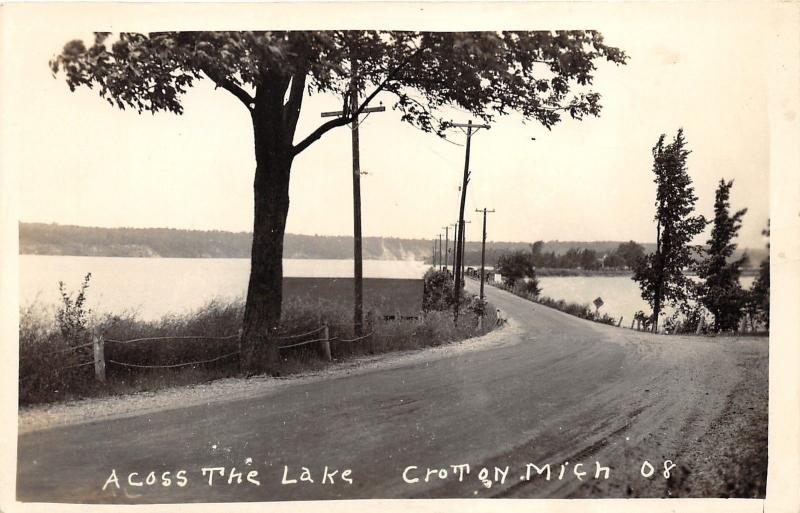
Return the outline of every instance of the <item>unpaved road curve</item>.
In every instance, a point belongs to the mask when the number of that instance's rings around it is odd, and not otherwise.
[[[347,498],[535,497],[606,497],[651,496],[724,495],[714,488],[716,466],[730,464],[716,458],[737,441],[728,436],[719,422],[742,387],[766,396],[767,340],[654,336],[583,321],[489,287],[487,297],[515,322],[515,329],[503,331],[508,343],[427,361],[419,359],[405,365],[278,388],[247,399],[212,403],[21,434],[18,445],[17,495],[20,501],[127,503],[300,500]],[[172,485],[132,486],[125,481],[135,471],[134,484],[151,473],[172,472]],[[451,468],[446,479],[424,479],[427,467],[438,469],[468,463],[470,470],[460,482]],[[246,472],[257,469],[259,485],[227,483],[230,467]],[[486,487],[478,477],[481,467],[509,469],[506,479]],[[550,481],[534,472],[531,480],[523,479],[527,463],[553,466]],[[288,478],[298,479],[301,467],[309,468],[314,483],[281,484],[285,465],[289,468]],[[209,486],[202,467],[226,467],[226,477]],[[324,467],[339,469],[334,484],[321,484]],[[609,479],[593,479],[597,462],[610,469]],[[656,468],[650,480],[639,473],[645,459]],[[174,473],[186,469],[187,486],[176,487]],[[677,463],[668,481],[662,474],[665,459]],[[588,473],[580,482],[570,471],[579,462]],[[121,484],[101,489],[114,468]],[[351,469],[352,485],[340,479],[343,469]],[[412,466],[406,477],[422,479],[410,485],[403,480],[404,469]],[[568,462],[563,480],[557,478],[563,462]],[[766,402],[753,407],[766,411]]]

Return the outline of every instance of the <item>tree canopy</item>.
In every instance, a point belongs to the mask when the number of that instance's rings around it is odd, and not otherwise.
[[[513,286],[519,281],[529,278],[535,277],[535,269],[531,258],[531,254],[522,250],[517,250],[500,256],[495,269],[502,275],[504,280],[510,285]]]
[[[598,58],[620,64],[627,60],[623,51],[606,45],[599,31],[486,32],[316,31],[280,31],[272,32],[196,32],[122,33],[115,37],[108,33],[97,33],[91,46],[72,40],[50,64],[54,73],[64,71],[70,90],[82,85],[95,89],[111,105],[143,111],[182,113],[181,97],[198,79],[207,78],[239,99],[251,112],[257,108],[258,88],[277,89],[287,97],[282,114],[287,122],[296,123],[304,93],[333,93],[343,99],[344,122],[333,118],[293,147],[297,154],[332,127],[345,125],[351,115],[348,104],[351,58],[358,61],[358,83],[361,90],[373,87],[362,106],[382,90],[395,96],[402,119],[424,130],[443,134],[451,123],[437,113],[442,106],[457,105],[489,124],[496,115],[515,111],[550,128],[566,114],[576,119],[600,113],[599,94],[582,87],[591,85]]]

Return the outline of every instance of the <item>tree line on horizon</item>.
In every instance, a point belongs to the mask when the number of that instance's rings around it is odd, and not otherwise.
[[[215,230],[194,230],[169,228],[95,227],[56,224],[19,222],[19,254],[130,257],[206,258],[250,258],[252,233]],[[590,260],[592,255],[601,260],[589,267],[621,268],[618,257],[626,258],[618,248],[623,244],[640,246],[646,253],[654,250],[654,244],[646,243],[606,241],[538,241],[534,243],[542,253],[534,265],[540,267],[563,268],[576,268]],[[352,236],[309,235],[286,233],[284,245],[284,258],[352,259]],[[431,262],[431,240],[390,237],[363,237],[365,259],[394,258],[403,259],[412,258]],[[495,263],[501,255],[509,252],[528,249],[531,243],[495,241],[486,243],[486,262]],[[467,241],[465,251],[465,266],[480,266],[480,242]],[[757,254],[751,260],[757,264],[766,255],[747,249],[752,254]]]

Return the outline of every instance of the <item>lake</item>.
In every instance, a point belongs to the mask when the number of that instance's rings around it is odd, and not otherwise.
[[[227,300],[244,297],[247,289],[250,265],[250,259],[226,258],[217,259],[179,258],[87,257],[81,256],[20,255],[20,305],[25,306],[35,301],[48,305],[56,305],[60,300],[57,283],[63,280],[68,291],[77,291],[86,273],[91,272],[92,276],[87,294],[87,306],[97,313],[135,311],[142,319],[155,319],[169,313],[181,313],[193,310],[216,298]],[[285,277],[351,277],[353,273],[353,260],[284,259],[284,273]],[[428,267],[420,261],[364,260],[363,265],[364,278],[398,278],[409,279],[422,278]]]
[[[542,291],[542,295],[571,302],[591,305],[595,298],[600,297],[604,303],[600,309],[600,313],[604,312],[616,318],[623,317],[623,322],[629,326],[635,312],[641,310],[647,313],[651,312],[649,305],[641,298],[639,286],[628,276],[575,276],[571,277],[538,277]],[[755,279],[752,275],[741,278],[741,283],[745,288],[749,288]],[[667,309],[671,315],[673,310]]]
[[[200,307],[213,298],[228,299],[242,298],[246,292],[250,259],[131,258],[34,255],[20,255],[20,305],[25,306],[37,301],[48,306],[59,303],[58,282],[63,281],[70,292],[77,289],[86,273],[91,272],[92,277],[87,295],[87,306],[97,313],[135,311],[143,319],[155,319],[169,313],[183,313]],[[647,311],[649,306],[641,299],[637,284],[625,276],[576,276],[572,277],[540,277],[542,294],[556,299],[589,304],[598,296],[606,303],[599,310],[615,317],[623,316],[629,323],[634,311]],[[284,274],[288,277],[352,277],[353,260],[285,259]],[[421,278],[428,267],[422,261],[364,260],[364,276],[368,278]],[[743,277],[742,284],[749,287],[754,277]]]

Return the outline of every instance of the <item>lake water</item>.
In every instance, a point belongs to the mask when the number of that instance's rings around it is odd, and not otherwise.
[[[616,318],[623,317],[623,322],[629,326],[635,312],[641,310],[648,314],[651,310],[648,303],[641,298],[639,286],[628,276],[595,276],[589,277],[576,276],[572,277],[538,277],[542,291],[541,294],[556,299],[583,304],[588,304],[593,308],[592,302],[598,297],[602,298],[604,305],[599,309],[600,313],[606,313]],[[741,277],[742,286],[749,288],[754,280],[752,276]],[[666,310],[671,313],[670,309]]]
[[[78,289],[86,273],[91,272],[92,276],[87,294],[87,306],[97,313],[135,311],[143,319],[155,319],[169,313],[182,313],[198,308],[215,298],[224,299],[243,298],[246,293],[250,266],[250,259],[135,258],[32,255],[20,255],[20,305],[25,306],[36,301],[48,306],[59,303],[58,282],[63,281],[70,292]],[[353,260],[284,259],[284,273],[285,277],[348,277],[353,275]],[[419,261],[364,260],[363,273],[366,278],[421,278],[427,269],[426,265]]]
[[[20,255],[20,303],[23,307],[35,301],[52,306],[59,302],[58,282],[63,281],[70,292],[77,289],[86,273],[92,273],[87,303],[88,307],[99,313],[110,312],[136,311],[143,319],[153,319],[169,313],[180,313],[199,308],[213,298],[226,299],[242,298],[246,291],[249,272],[249,259],[128,258],[30,255]],[[625,276],[611,277],[540,277],[542,294],[556,299],[589,304],[598,296],[606,303],[599,309],[617,318],[623,316],[628,323],[636,310],[648,311],[648,305],[641,299],[637,284]],[[284,274],[288,277],[352,277],[353,260],[285,259]],[[419,261],[365,260],[364,276],[370,278],[421,278],[428,266]],[[743,286],[749,287],[754,278],[742,278]]]

